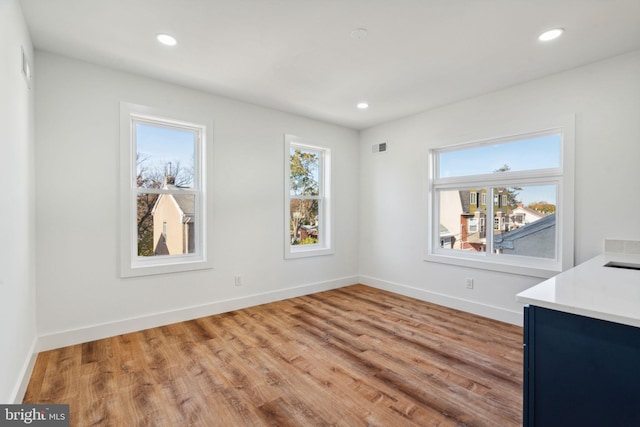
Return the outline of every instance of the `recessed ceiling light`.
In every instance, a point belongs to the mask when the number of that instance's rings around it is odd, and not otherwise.
[[[555,28],[557,29],[553,29],[546,31],[540,35],[539,34],[538,40],[543,41],[550,41],[555,39],[559,37],[563,34],[564,30],[565,29],[559,28]]]
[[[369,104],[365,102],[361,102],[357,104],[357,108],[360,109],[367,109],[369,106]]]
[[[157,34],[156,39],[161,43],[168,46],[173,46],[177,44],[177,40],[172,36],[167,34]]]

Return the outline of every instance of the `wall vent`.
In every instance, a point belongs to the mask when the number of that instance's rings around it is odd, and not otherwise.
[[[382,142],[384,143],[374,144],[372,147],[372,153],[375,154],[382,153],[387,151],[387,142]]]

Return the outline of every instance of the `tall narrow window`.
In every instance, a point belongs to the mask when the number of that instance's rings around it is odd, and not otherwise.
[[[209,267],[206,255],[206,199],[205,184],[207,125],[181,121],[149,113],[148,109],[123,103],[121,110],[122,134],[121,138],[122,156],[122,243],[121,276],[130,276],[189,270]]]
[[[572,173],[571,150],[565,149],[569,144],[562,129],[546,131],[447,147],[431,151],[430,208],[429,220],[431,233],[427,260],[513,272],[548,277],[571,265],[572,238],[569,214],[573,212],[571,198],[560,193],[569,191],[573,181],[567,175]],[[443,229],[453,233],[450,246],[444,247],[440,244]],[[487,221],[494,223],[492,229],[484,226]],[[481,203],[478,204],[477,193],[481,193]],[[486,204],[486,200],[493,200],[493,204]]]
[[[296,136],[286,135],[285,140],[285,258],[294,258],[328,254],[333,253],[332,244],[330,198],[330,149],[308,144]]]

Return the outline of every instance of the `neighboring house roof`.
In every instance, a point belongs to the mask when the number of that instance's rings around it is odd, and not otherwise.
[[[520,205],[511,212],[515,214],[522,212],[526,213],[525,214],[533,216],[538,218],[542,218],[546,216],[548,216],[548,214]]]
[[[443,225],[441,223],[439,226],[439,235],[442,239],[442,237],[447,237],[454,236],[454,234]]]
[[[513,230],[494,236],[494,249],[514,249],[514,241],[525,237],[556,225],[556,217],[554,213],[539,220],[535,221]]]
[[[178,208],[184,216],[194,217],[195,211],[195,197],[190,194],[161,194],[157,199],[151,213],[154,213],[162,198],[165,197],[171,197],[175,202]],[[165,184],[164,187],[166,189],[178,190],[182,190],[182,188],[171,184]]]
[[[195,212],[195,197],[192,195],[186,195],[179,194],[175,195],[171,195],[174,199],[183,213],[183,214],[192,216]]]
[[[461,190],[459,192],[462,209],[462,214],[469,214],[471,210],[470,207],[470,195],[471,191],[469,190]]]

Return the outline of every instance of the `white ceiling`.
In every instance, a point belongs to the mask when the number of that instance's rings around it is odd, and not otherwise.
[[[640,0],[20,0],[35,47],[109,67],[137,73],[208,92],[317,119],[359,129],[541,77],[640,48]],[[563,37],[545,45],[537,40],[540,32],[555,26],[567,29]],[[161,46],[155,39],[156,33],[170,33],[179,40],[176,47]],[[359,40],[349,36],[355,28],[367,28],[368,36]],[[367,111],[357,110],[356,103],[365,100],[371,105]]]

